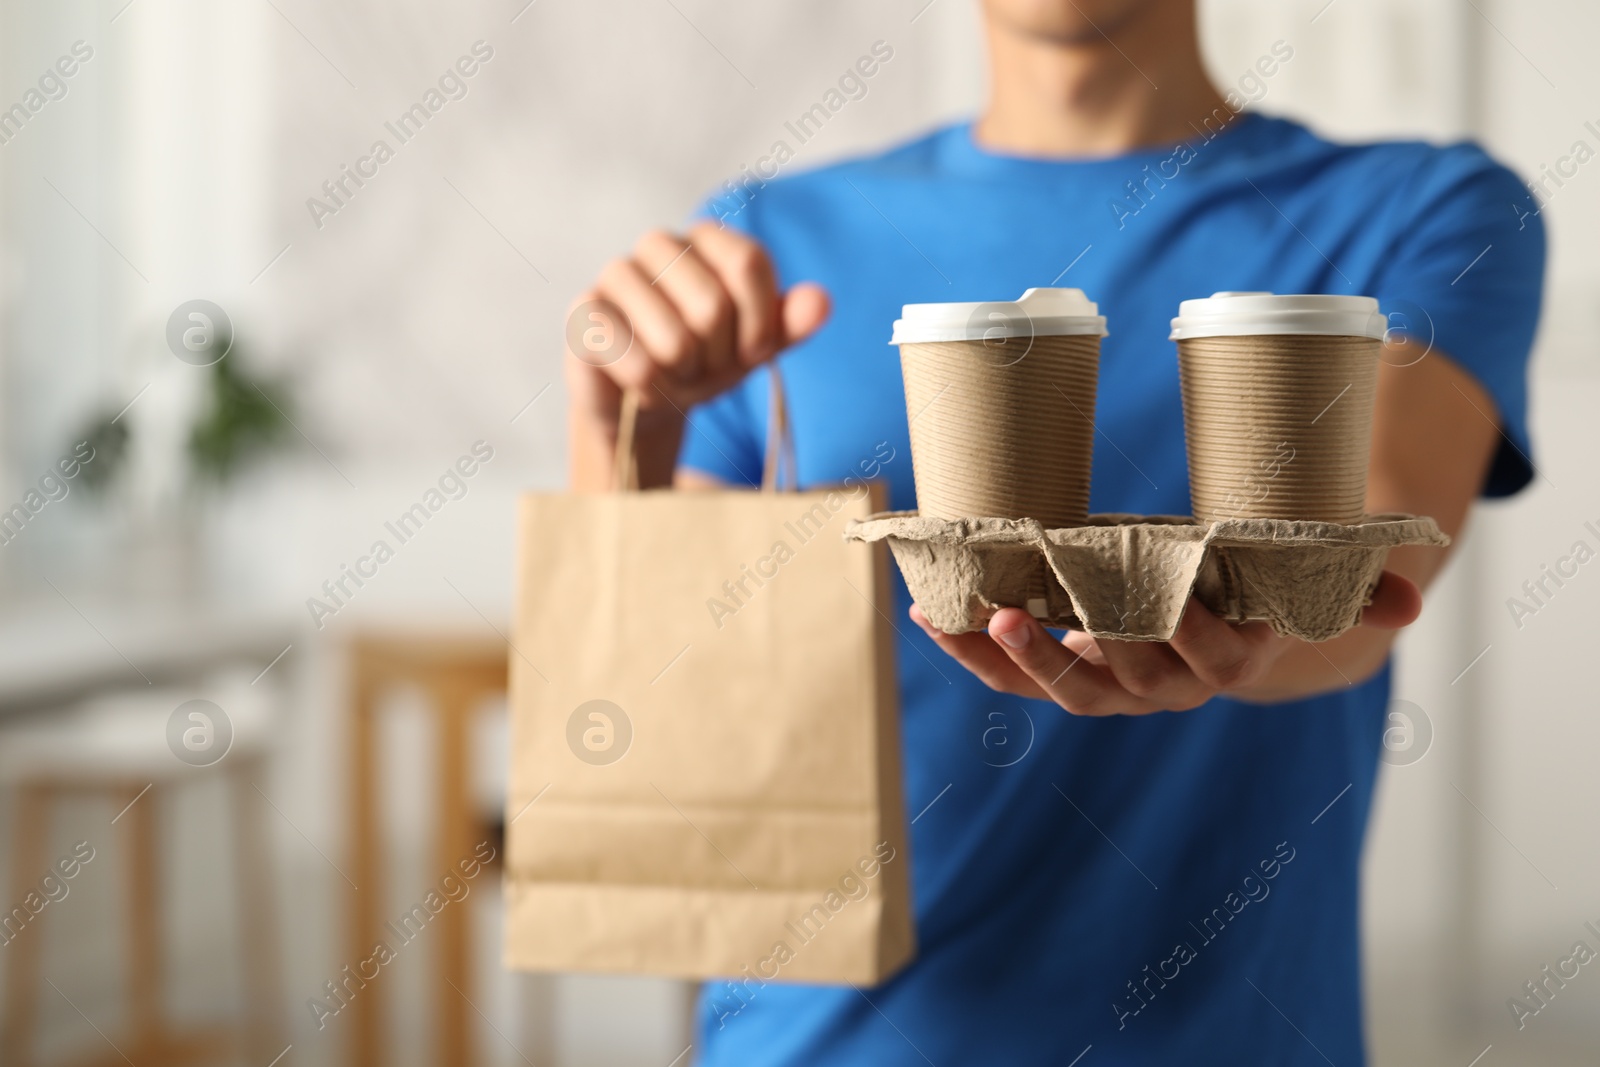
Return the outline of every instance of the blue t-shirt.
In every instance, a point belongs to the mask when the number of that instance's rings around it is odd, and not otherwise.
[[[1069,1064],[1091,1044],[1093,1064],[1361,1064],[1364,1060],[1358,953],[1358,865],[1385,722],[1388,670],[1362,685],[1280,707],[1257,707],[1219,698],[1189,713],[1094,719],[988,690],[904,618],[910,599],[896,574],[894,604],[918,958],[879,989],[771,984],[733,998],[720,982],[708,983],[700,1005],[698,1050],[703,1064]],[[1466,368],[1492,395],[1504,436],[1484,493],[1508,495],[1530,480],[1525,371],[1540,301],[1545,240],[1525,187],[1474,145],[1332,144],[1293,122],[1246,114],[1209,140],[1079,162],[992,155],[956,125],[884,154],[779,179],[712,202],[707,210],[765,243],[784,285],[813,279],[831,291],[834,315],[817,335],[779,358],[792,416],[801,485],[836,483],[877,461],[896,510],[916,507],[899,355],[886,341],[902,303],[1014,299],[1029,286],[1081,287],[1109,319],[1100,372],[1091,508],[1097,512],[1187,514],[1189,500],[1175,349],[1167,334],[1180,300],[1227,290],[1376,295],[1398,329]],[[735,484],[759,481],[769,386],[762,371],[692,414],[681,463]]]

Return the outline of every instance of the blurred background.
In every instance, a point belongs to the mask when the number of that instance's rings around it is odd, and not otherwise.
[[[729,4],[705,0],[100,0],[0,1],[0,164],[0,885],[5,1062],[294,1063],[459,1063],[665,1066],[689,1062],[689,987],[664,981],[513,975],[500,968],[497,862],[369,984],[348,981],[363,927],[397,917],[480,843],[497,850],[504,772],[504,665],[516,494],[563,483],[562,320],[569,298],[646,227],[678,224],[705,194],[755,160],[877,39],[895,58],[797,157],[803,167],[906,137],[977,108],[984,74],[973,0]],[[1600,164],[1599,7],[1569,0],[1203,0],[1207,59],[1226,88],[1278,39],[1295,51],[1254,104],[1342,137],[1476,138],[1527,178],[1545,177],[1552,256],[1532,389],[1539,479],[1514,502],[1483,506],[1421,621],[1402,640],[1393,729],[1364,875],[1369,1042],[1376,1064],[1590,1064],[1600,1061],[1600,974],[1587,967],[1520,1030],[1506,1002],[1600,926],[1600,728],[1591,656],[1600,621],[1600,564],[1582,566],[1528,613],[1509,605],[1581,540],[1600,547],[1600,487],[1592,413],[1600,404]],[[464,56],[469,67],[422,129],[389,130]],[[451,482],[424,527],[389,530],[476,446],[475,474]],[[392,557],[361,563],[379,538],[396,547]],[[361,162],[382,138],[393,158]]]

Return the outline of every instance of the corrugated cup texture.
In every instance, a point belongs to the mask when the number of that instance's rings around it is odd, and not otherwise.
[[[919,510],[922,515],[946,519],[981,517],[1033,519],[1050,528],[1081,526],[1087,523],[1100,338],[1096,336],[1042,336],[987,340],[905,344],[900,345]]]
[[[1195,337],[1178,342],[1178,349],[1193,515],[1203,523],[1246,517],[1356,524],[1363,516],[1381,340],[1361,337],[1297,335]]]

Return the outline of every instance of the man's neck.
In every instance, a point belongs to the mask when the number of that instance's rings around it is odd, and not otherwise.
[[[990,17],[987,22],[992,96],[974,131],[982,147],[1009,154],[1050,157],[1108,156],[1191,137],[1206,117],[1233,115],[1202,67],[1192,4],[1151,2],[1117,26],[1100,26],[1105,32],[1070,41],[1034,35]]]

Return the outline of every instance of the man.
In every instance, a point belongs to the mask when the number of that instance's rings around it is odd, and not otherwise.
[[[602,369],[569,358],[573,481],[581,489],[609,485],[621,388],[641,388],[640,472],[643,485],[749,484],[758,478],[766,429],[766,373],[748,373],[781,353],[803,484],[837,483],[886,440],[897,458],[883,466],[895,509],[915,507],[899,361],[886,339],[902,302],[1005,299],[1052,282],[1083,288],[1109,318],[1099,388],[1092,510],[1154,514],[1188,512],[1180,395],[1168,326],[1180,300],[1222,290],[1370,294],[1404,316],[1381,371],[1367,510],[1431,515],[1454,536],[1475,496],[1511,494],[1529,481],[1525,370],[1540,298],[1544,238],[1517,179],[1473,146],[1332,145],[1299,125],[1244,112],[1203,73],[1191,0],[984,0],[992,87],[982,116],[882,154],[747,188],[725,228],[707,220],[681,236],[653,232],[604,270],[590,294],[630,319],[637,339],[625,357]],[[1384,731],[1393,631],[1413,620],[1444,551],[1396,550],[1361,627],[1318,647],[1277,637],[1261,624],[1228,626],[1194,603],[1170,645],[1055,638],[1022,610],[1000,611],[987,633],[948,637],[927,627],[899,584],[900,648],[906,780],[919,958],[878,990],[767,985],[734,1016],[703,1004],[697,1048],[703,1064],[1070,1064],[1159,1064],[1361,1064],[1357,867]],[[1293,56],[1287,40],[1262,59],[1261,73]],[[997,727],[1013,748],[984,747]]]

